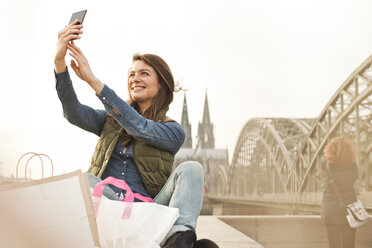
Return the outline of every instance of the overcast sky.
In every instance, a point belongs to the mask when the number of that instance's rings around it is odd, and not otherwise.
[[[164,58],[171,68],[176,79],[187,89],[187,96],[189,115],[193,130],[194,146],[196,141],[197,123],[201,121],[205,94],[207,90],[217,148],[228,148],[231,160],[241,129],[251,117],[316,118],[336,91],[353,71],[372,54],[372,0],[329,1],[271,0],[179,1],[175,0],[163,1],[98,1],[0,0],[0,66],[2,93],[0,99],[0,173],[7,175],[14,174],[18,158],[24,153],[31,151],[48,154],[53,160],[56,174],[80,169],[86,171],[98,137],[69,124],[63,117],[62,108],[56,93],[53,66],[57,34],[68,22],[73,12],[88,9],[81,40],[76,42],[86,55],[95,74],[121,97],[127,100],[126,77],[133,53],[155,53]],[[74,85],[80,101],[97,109],[103,107],[91,88],[77,78],[70,69]],[[184,94],[177,92],[168,116],[180,121]],[[33,170],[36,179],[39,166],[35,160]]]

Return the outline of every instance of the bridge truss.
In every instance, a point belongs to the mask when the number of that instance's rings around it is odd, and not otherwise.
[[[220,186],[215,195],[224,195],[225,199],[231,198],[236,200],[264,202],[271,201],[283,204],[293,204],[319,207],[320,201],[321,183],[319,179],[320,166],[325,160],[323,151],[326,144],[334,137],[342,135],[348,137],[354,141],[358,148],[357,162],[359,170],[358,188],[360,192],[372,191],[372,56],[357,68],[337,91],[325,107],[317,119],[256,118],[249,120],[243,128],[237,142],[231,165],[225,172],[222,167],[216,179],[220,181],[217,185],[227,185],[225,187]]]

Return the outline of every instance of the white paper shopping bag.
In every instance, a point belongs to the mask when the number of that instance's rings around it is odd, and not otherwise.
[[[177,219],[179,215],[178,209],[153,203],[151,198],[145,197],[133,192],[125,182],[125,181],[111,177],[109,177],[96,185],[93,192],[93,200],[95,209],[100,241],[102,248],[135,248],[139,247],[144,248],[158,248],[160,243],[169,231]],[[119,188],[126,190],[126,197],[121,201],[110,200],[102,197],[103,187],[107,184],[112,184]],[[133,202],[134,198],[139,199],[146,202]]]
[[[100,247],[97,229],[87,176],[79,171],[76,172],[25,183],[4,185],[0,186],[0,237],[1,247],[23,248],[34,247],[58,247],[68,248],[96,247]]]

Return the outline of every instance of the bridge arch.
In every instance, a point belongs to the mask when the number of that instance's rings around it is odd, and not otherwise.
[[[297,193],[319,191],[319,184],[317,184],[316,174],[324,160],[323,151],[325,146],[329,141],[333,137],[342,135],[351,138],[359,148],[357,160],[361,178],[359,187],[363,190],[372,190],[372,184],[371,178],[372,161],[371,154],[372,132],[372,55],[366,61],[355,70],[337,91],[327,104],[319,116],[315,121],[294,163],[294,168],[292,176],[296,183]]]
[[[243,128],[239,137],[233,157],[230,176],[230,192],[237,195],[250,194],[275,193],[275,192],[286,193],[288,189],[288,181],[293,162],[294,156],[302,140],[309,130],[312,119],[296,119],[274,118],[253,118],[247,122]],[[246,185],[244,190],[240,189],[242,185]],[[266,182],[262,183],[263,179]]]
[[[359,187],[360,191],[372,191],[372,55],[354,71],[334,94],[317,119],[257,118],[250,119],[243,128],[239,136],[228,173],[229,196],[247,196],[277,193],[296,195],[296,203],[303,203],[303,198],[313,193],[317,194],[321,191],[320,181],[317,175],[324,160],[323,150],[325,146],[333,137],[342,135],[350,138],[357,144],[359,152],[357,159],[360,174]],[[314,204],[320,204],[318,195],[316,199]]]

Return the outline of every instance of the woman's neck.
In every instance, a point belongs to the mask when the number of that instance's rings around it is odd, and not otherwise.
[[[140,103],[138,101],[137,105],[138,103],[139,110],[142,115],[151,105],[152,104],[148,102]]]

